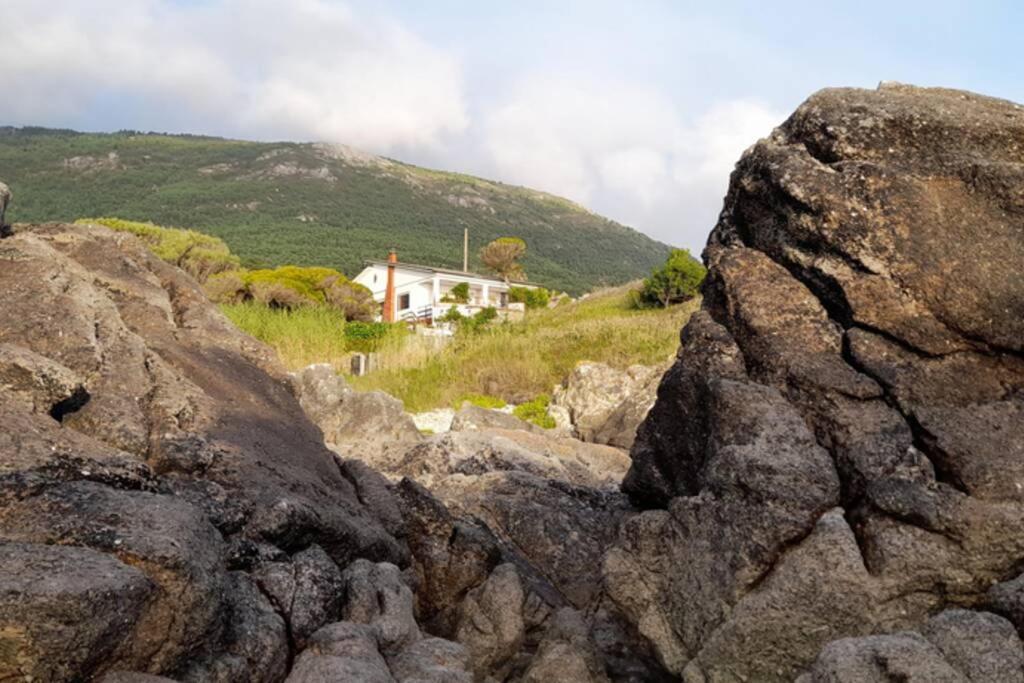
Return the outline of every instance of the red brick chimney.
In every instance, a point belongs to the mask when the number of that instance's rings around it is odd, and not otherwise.
[[[389,251],[388,260],[387,280],[383,310],[383,318],[384,322],[395,322],[395,265],[397,262],[397,252],[393,249]]]

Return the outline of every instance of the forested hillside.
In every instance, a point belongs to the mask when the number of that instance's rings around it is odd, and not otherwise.
[[[109,216],[192,228],[223,238],[247,266],[262,267],[286,264],[328,266],[354,276],[367,258],[381,258],[389,247],[399,248],[402,260],[461,268],[463,228],[471,229],[471,268],[478,268],[476,250],[502,234],[522,237],[530,248],[523,264],[531,280],[576,294],[599,285],[617,284],[641,276],[665,260],[669,247],[554,195],[463,175],[429,170],[370,155],[343,146],[287,143],[258,143],[203,137],[135,133],[93,134],[33,128],[0,128],[0,177],[11,186],[16,200],[8,218],[17,221],[73,220],[83,216]]]

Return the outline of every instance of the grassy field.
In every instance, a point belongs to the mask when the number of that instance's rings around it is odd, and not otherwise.
[[[499,397],[509,402],[519,403],[550,392],[581,360],[597,361],[621,368],[634,364],[655,364],[667,360],[677,349],[679,329],[699,306],[699,299],[667,309],[636,310],[630,303],[629,285],[597,292],[580,301],[545,310],[532,311],[524,322],[493,326],[477,334],[458,338],[441,353],[417,354],[415,362],[410,363],[400,348],[382,353],[385,369],[352,380],[355,387],[364,390],[382,390],[403,400],[408,410],[419,411],[448,406],[467,394],[480,394]]]
[[[598,286],[618,284],[645,275],[668,256],[669,247],[554,195],[459,174],[436,171],[323,145],[287,143],[259,143],[204,137],[136,133],[90,134],[45,129],[0,127],[0,179],[12,188],[14,199],[7,218],[18,222],[69,221],[85,216],[116,216],[122,219],[188,227],[223,239],[244,266],[255,269],[286,265],[331,267],[353,277],[368,259],[382,259],[393,246],[403,260],[445,267],[461,267],[463,228],[470,229],[471,269],[480,269],[476,251],[489,241],[506,234],[521,237],[529,246],[523,267],[532,281],[577,295]]]
[[[344,368],[349,355],[344,334],[345,319],[343,313],[321,306],[300,307],[294,310],[274,309],[263,304],[251,303],[225,304],[220,307],[227,317],[243,331],[275,348],[283,364],[290,370],[296,370],[314,363],[330,363],[338,368]]]

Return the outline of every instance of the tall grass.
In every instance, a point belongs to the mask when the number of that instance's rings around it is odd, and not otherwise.
[[[345,318],[342,312],[323,306],[305,306],[291,310],[272,308],[260,303],[249,302],[236,304],[224,304],[219,307],[231,321],[243,331],[270,345],[276,349],[282,362],[289,369],[299,369],[313,363],[330,363],[340,370],[347,366],[349,354],[344,334]]]
[[[403,400],[408,410],[417,411],[447,406],[466,394],[485,394],[518,403],[548,392],[580,362],[586,360],[603,362],[621,369],[635,363],[654,364],[665,361],[677,348],[680,328],[699,305],[699,300],[665,309],[636,310],[632,305],[627,286],[596,293],[580,301],[545,310],[531,311],[524,322],[494,325],[478,333],[457,338],[449,347],[438,353],[416,354],[416,362],[402,361],[401,367],[388,366],[388,354],[381,359],[385,369],[352,380],[355,386],[366,390],[381,389]],[[403,351],[399,348],[393,352],[400,358]]]

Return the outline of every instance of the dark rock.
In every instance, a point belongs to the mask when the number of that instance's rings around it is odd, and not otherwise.
[[[133,623],[138,620],[155,592],[155,586],[142,571],[123,563],[113,556],[85,548],[18,543],[0,543],[0,666],[0,680],[70,680],[96,670],[100,665],[124,661],[118,652],[130,645]]]
[[[651,641],[668,669],[696,680],[788,680],[807,667],[826,641],[915,628],[947,606],[980,604],[991,585],[1015,573],[1024,554],[1024,322],[1024,199],[1019,190],[1024,164],[1024,109],[1012,103],[954,91],[887,85],[875,91],[844,89],[817,92],[769,137],[750,148],[736,166],[724,208],[703,256],[709,268],[702,309],[685,327],[678,359],[659,385],[658,400],[639,430],[624,488],[637,504],[652,509],[625,523],[621,541],[604,562],[610,594]],[[962,680],[967,676],[920,636],[897,641],[847,640],[818,662],[844,662],[838,679],[815,665],[815,680]],[[892,646],[892,671],[875,669],[872,653]],[[996,588],[989,599],[1012,614],[1012,589]],[[841,581],[845,595],[830,589]]]
[[[0,285],[5,295],[0,321],[0,542],[31,548],[54,545],[50,559],[0,568],[0,585],[24,587],[23,604],[37,607],[9,637],[19,641],[17,667],[53,681],[98,677],[115,670],[219,681],[271,681],[283,678],[294,654],[284,618],[296,625],[300,637],[332,618],[333,587],[303,575],[307,554],[319,552],[317,567],[346,566],[358,557],[407,564],[409,550],[388,531],[401,526],[393,507],[367,505],[291,392],[286,376],[267,348],[236,330],[209,302],[193,279],[151,255],[138,239],[96,226],[21,226],[0,248]],[[268,600],[239,569],[247,570],[290,557],[300,606],[286,611]],[[47,603],[47,577],[81,577]],[[120,615],[112,617],[108,584],[123,587]],[[376,505],[369,476],[354,478]]]
[[[945,659],[971,682],[998,681],[1008,683],[1024,683],[1024,648],[1012,624],[1004,618],[990,613],[959,609],[949,609],[930,619],[921,630],[922,634],[941,651]]]
[[[265,563],[252,573],[260,588],[269,598],[277,611],[286,621],[294,646],[301,648],[309,637],[322,626],[339,620],[341,616],[344,583],[340,570],[322,549],[315,545],[294,555],[287,561]]]

